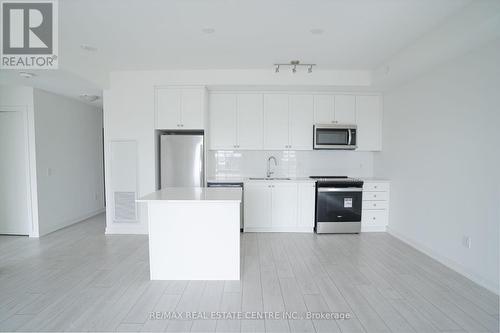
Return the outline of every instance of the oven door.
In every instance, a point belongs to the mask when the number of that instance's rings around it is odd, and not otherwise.
[[[313,142],[314,149],[356,149],[356,127],[349,127],[334,125],[315,125],[314,130],[314,144]]]
[[[352,187],[354,188],[342,188],[321,187],[317,188],[316,209],[316,233],[356,233],[360,232],[361,224],[362,200],[362,188]]]

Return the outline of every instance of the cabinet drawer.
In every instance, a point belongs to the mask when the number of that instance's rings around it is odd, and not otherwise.
[[[384,210],[388,208],[388,202],[386,201],[380,201],[364,200],[362,203],[362,209],[365,210],[369,210],[373,209]]]
[[[365,191],[388,191],[390,186],[389,187],[390,184],[386,182],[364,182],[363,189]]]
[[[362,223],[365,225],[376,225],[378,226],[387,225],[388,217],[387,210],[367,210],[362,212]]]
[[[388,199],[388,192],[375,192],[363,191],[363,200],[370,201],[378,201],[382,200],[383,201],[387,201]]]

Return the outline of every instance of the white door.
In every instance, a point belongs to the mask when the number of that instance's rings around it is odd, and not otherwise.
[[[335,123],[344,124],[355,124],[356,120],[356,110],[355,106],[356,100],[354,95],[336,95],[334,98],[334,107],[335,113],[334,117],[335,119]]]
[[[203,106],[204,102],[204,92],[203,88],[199,88],[195,89],[183,89],[182,93],[181,110],[181,124],[182,129],[194,129],[199,130],[204,129],[204,110]]]
[[[264,94],[264,149],[275,150],[279,150],[288,149],[289,143],[289,100],[287,94]]]
[[[26,124],[22,112],[6,112],[0,111],[0,154],[2,161],[0,164],[0,234],[29,235],[31,230],[30,211],[30,202],[28,188],[28,160],[26,131]]]
[[[233,149],[237,148],[236,132],[237,132],[236,126],[237,120],[237,99],[235,94],[211,94],[210,97],[209,107],[210,113],[210,123],[209,130],[210,140],[209,144],[211,149]]]
[[[290,95],[290,111],[289,116],[290,122],[289,139],[290,145],[288,148],[295,150],[312,150],[313,140],[313,95]]]
[[[311,229],[309,231],[313,231],[314,226],[315,210],[315,183],[299,183],[298,186],[298,219],[297,223],[298,227]]]
[[[356,96],[356,112],[357,134],[357,150],[366,151],[377,151],[381,150],[381,131],[382,123],[381,103],[380,96],[373,95],[371,96]]]
[[[161,88],[156,90],[156,129],[181,129],[181,107],[182,93],[181,89]]]
[[[272,227],[295,227],[297,224],[297,184],[281,183],[272,183]]]
[[[238,97],[237,134],[238,135],[237,144],[239,149],[258,150],[263,148],[263,94],[239,94]]]
[[[333,95],[314,95],[314,122],[317,124],[327,124],[334,123],[334,99]]]
[[[244,190],[244,227],[245,231],[251,231],[251,228],[271,228],[271,189],[267,183],[245,183]]]

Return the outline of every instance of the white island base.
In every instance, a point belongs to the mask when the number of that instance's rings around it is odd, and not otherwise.
[[[152,280],[240,280],[240,206],[242,193],[241,189],[215,188],[168,188],[153,193],[138,200],[138,202],[146,202],[148,208],[150,276]]]

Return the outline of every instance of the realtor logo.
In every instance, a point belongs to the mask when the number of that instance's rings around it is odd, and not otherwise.
[[[1,55],[0,67],[3,69],[57,69],[58,65],[57,3],[56,0],[24,1],[1,1],[1,15],[2,20],[1,29]]]

